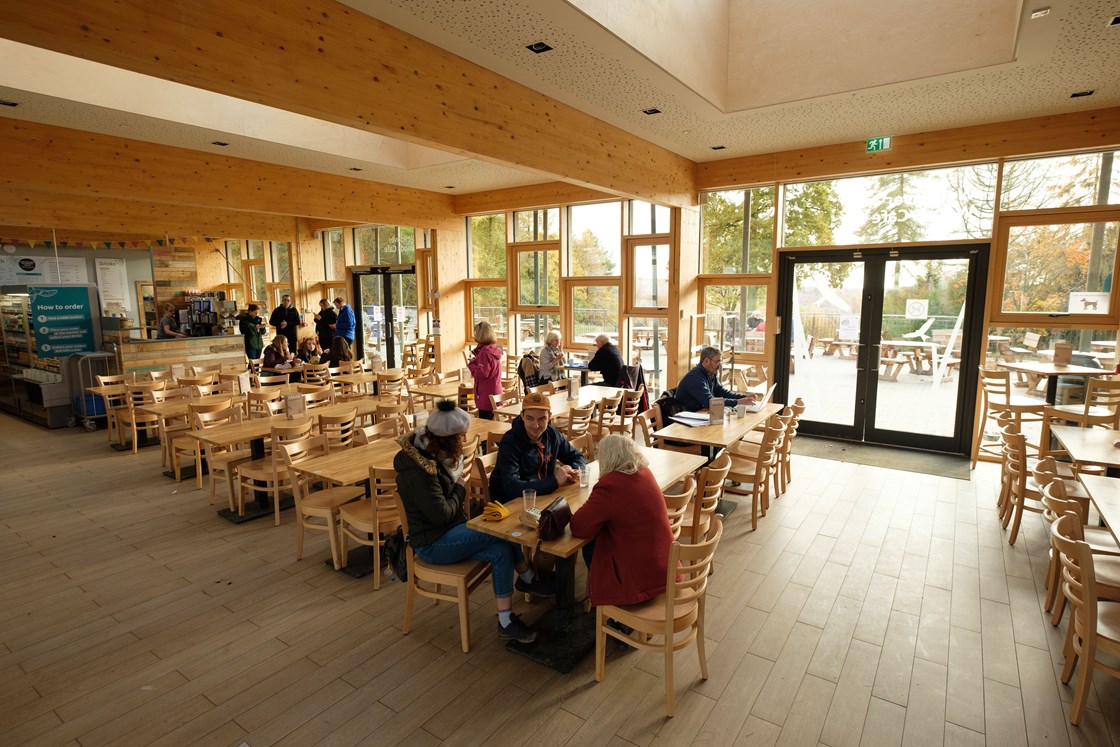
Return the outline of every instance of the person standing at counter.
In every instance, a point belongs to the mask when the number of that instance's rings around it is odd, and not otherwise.
[[[349,344],[353,344],[354,340],[356,321],[355,315],[352,308],[346,303],[344,298],[337,296],[334,300],[334,304],[337,309],[337,320],[334,326],[334,335],[345,338]]]
[[[281,300],[281,305],[275,308],[271,314],[269,324],[276,328],[277,333],[287,338],[288,342],[288,349],[293,352],[298,346],[298,329],[302,324],[300,312],[294,306],[290,295],[284,295]]]
[[[188,335],[180,331],[176,307],[169,303],[164,305],[164,315],[160,321],[159,329],[157,333],[157,339],[186,338]]]
[[[263,351],[263,332],[265,325],[259,313],[259,305],[250,303],[246,312],[239,318],[239,330],[244,337],[245,354],[248,359],[253,360],[261,358]]]
[[[333,337],[334,337],[334,328],[337,321],[337,314],[326,298],[320,300],[320,311],[314,316],[316,332],[320,347],[325,351],[330,350]]]

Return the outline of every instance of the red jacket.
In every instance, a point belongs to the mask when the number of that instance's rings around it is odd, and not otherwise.
[[[595,543],[590,572],[589,594],[593,605],[627,605],[642,602],[664,593],[669,552],[673,540],[662,493],[651,471],[644,468],[632,475],[612,471],[599,479],[585,504],[574,513],[570,525],[573,536],[594,539]]]
[[[501,376],[503,365],[503,351],[496,345],[490,343],[477,346],[474,351],[474,358],[468,363],[474,382],[476,407],[481,410],[492,410],[490,394],[500,394],[503,390],[501,380]]]

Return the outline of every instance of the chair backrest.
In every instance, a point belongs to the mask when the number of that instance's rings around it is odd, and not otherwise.
[[[673,609],[676,604],[691,603],[704,596],[711,571],[713,559],[723,532],[723,518],[717,515],[712,518],[707,534],[704,539],[690,544],[675,542],[671,545],[666,580],[666,589],[672,589],[673,594],[666,594],[666,619],[673,620]]]
[[[401,523],[400,512],[397,505],[396,482],[397,472],[392,468],[379,468],[370,466],[369,471],[369,488],[373,511],[373,518],[375,525],[387,531],[395,530],[397,524]]]
[[[243,413],[240,407],[228,407],[216,410],[205,410],[192,412],[192,425],[196,428],[200,430],[226,424],[237,423],[241,422]]]
[[[289,373],[285,373],[281,374],[258,375],[256,385],[261,387],[268,386],[275,386],[289,383]]]
[[[542,393],[546,395],[554,394],[556,390],[554,385],[551,381],[546,383],[531,387],[528,388],[528,393]]]
[[[587,461],[595,460],[595,444],[593,436],[590,432],[585,432],[580,435],[570,440],[571,446],[581,452]]]
[[[389,419],[398,420],[402,417],[406,417],[409,405],[407,402],[402,403],[384,402],[379,401],[375,406],[374,420],[379,423],[384,419]]]
[[[511,393],[503,392],[500,394],[490,394],[490,398],[492,410],[496,411],[499,407],[516,404],[520,402],[521,398],[518,392],[515,391]]]
[[[1051,545],[1060,556],[1062,582],[1061,589],[1073,610],[1073,619],[1070,623],[1082,640],[1090,640],[1096,635],[1097,623],[1097,602],[1099,594],[1096,581],[1093,555],[1090,546],[1083,541],[1074,539],[1080,530],[1079,518],[1074,514],[1066,512],[1050,525]],[[1093,666],[1093,661],[1082,662],[1081,666]]]
[[[345,412],[333,415],[327,414],[319,414],[319,432],[327,436],[332,450],[350,447],[354,441],[355,422],[357,418],[357,408],[351,408]]]
[[[154,404],[154,398],[152,392],[165,389],[166,381],[155,381],[153,382],[145,382],[125,383],[126,391],[125,404],[131,408],[139,407],[148,404]]]
[[[595,410],[597,402],[592,402],[584,407],[573,407],[568,410],[568,421],[565,427],[565,431],[570,438],[588,432]]]
[[[189,386],[212,385],[217,383],[219,375],[217,371],[179,377],[176,382],[180,386]]]
[[[486,434],[487,453],[497,453],[502,440],[506,434],[506,432],[495,432],[491,431]]]
[[[188,387],[181,387],[173,389],[153,390],[152,395],[153,402],[157,403],[179,399],[190,399],[194,394],[193,388]]]
[[[378,393],[381,398],[399,399],[403,391],[403,385],[404,373],[403,369],[388,369],[377,373],[377,379]]]
[[[325,435],[312,435],[308,433],[301,437],[290,438],[281,443],[274,443],[274,461],[287,467],[290,481],[297,508],[297,522],[302,514],[301,504],[305,496],[305,490],[315,478],[311,475],[300,473],[293,469],[295,465],[312,458],[328,455],[330,451],[329,441]],[[277,462],[276,454],[280,455]]]
[[[1065,483],[1060,480],[1052,480],[1042,487],[1043,519],[1048,523],[1052,523],[1065,513],[1072,513],[1079,517],[1079,526],[1084,524],[1086,518],[1085,513],[1086,507],[1075,499],[1069,498]],[[1079,530],[1075,539],[1083,539],[1083,532]]]
[[[248,413],[250,417],[264,417],[272,414],[266,403],[281,401],[281,391],[278,387],[271,390],[261,391],[251,391],[246,395],[247,407]]]
[[[1089,416],[1091,407],[1106,408],[1110,410],[1115,414],[1120,412],[1120,380],[1093,377],[1089,379],[1085,397],[1085,414]],[[1113,428],[1116,429],[1116,423],[1113,423]]]
[[[152,370],[147,372],[147,379],[153,381],[169,381],[173,379],[173,375],[171,369],[164,369],[162,370]],[[133,376],[135,374],[127,374]]]
[[[470,411],[474,409],[476,404],[475,399],[474,389],[473,385],[461,383],[458,388],[457,401],[458,407],[464,410]]]
[[[198,402],[191,402],[188,406],[188,411],[191,416],[200,413],[206,413],[219,412],[233,407],[233,399],[229,397],[210,397],[206,401]]]
[[[981,387],[989,403],[996,405],[1008,405],[1010,401],[1011,389],[1010,372],[1005,369],[994,370],[980,367],[979,372]]]
[[[698,482],[697,500],[701,517],[709,517],[714,514],[719,501],[722,496],[724,483],[732,465],[730,456],[726,450],[721,450],[717,457],[707,466],[701,470]],[[700,521],[693,524],[693,531],[697,533],[704,522]],[[697,541],[698,537],[693,536],[693,542]]]
[[[374,425],[354,429],[354,443],[358,445],[365,445],[382,439],[399,437],[403,431],[400,420],[393,418],[387,418]]]
[[[195,365],[190,368],[192,375],[196,376],[212,372],[219,373],[221,372],[222,367],[220,363],[213,364]]]
[[[231,382],[224,382],[226,383],[196,385],[192,386],[195,396],[200,397],[207,397],[212,395],[233,394],[233,386]]]
[[[134,383],[136,379],[135,373],[124,373],[111,375],[97,374],[96,378],[99,386],[104,386],[116,384]]]
[[[469,518],[473,518],[479,514],[486,503],[490,501],[489,479],[497,460],[497,451],[493,450],[484,455],[478,454],[474,456],[471,474],[467,486],[467,504],[465,510]]]
[[[327,406],[334,402],[335,392],[334,388],[329,384],[317,387],[311,391],[302,391],[306,400],[306,406],[309,410]],[[299,385],[305,387],[310,387],[310,385]]]
[[[250,373],[258,374],[263,366],[263,358],[247,359],[247,367]]]
[[[317,364],[308,363],[301,368],[301,374],[304,382],[308,384],[319,385],[328,383],[331,377],[329,369],[329,364],[325,363]]]
[[[272,457],[274,472],[283,464],[286,457],[280,456],[285,453],[283,447],[288,444],[306,439],[311,436],[314,422],[308,418],[290,424],[272,425],[271,432]],[[316,437],[323,439],[323,443],[329,454],[329,444],[325,436]]]
[[[697,485],[695,478],[689,474],[678,486],[678,490],[663,491],[670,527],[675,540],[679,539],[687,511],[696,493]]]
[[[654,420],[660,412],[658,405],[654,404],[650,409],[640,413],[635,417],[635,421],[638,425],[645,446],[652,448],[657,447],[657,442],[652,435],[657,428],[654,424]]]
[[[624,389],[622,393],[622,399],[619,414],[623,424],[637,416],[640,411],[640,407],[643,394],[641,390]]]

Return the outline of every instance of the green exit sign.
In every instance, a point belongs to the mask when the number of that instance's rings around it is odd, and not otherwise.
[[[892,138],[889,136],[882,136],[880,137],[871,138],[866,141],[866,152],[874,152],[887,150],[891,149]]]

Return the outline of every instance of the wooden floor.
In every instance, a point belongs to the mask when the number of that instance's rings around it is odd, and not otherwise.
[[[499,644],[489,590],[476,594],[472,619],[473,651],[461,654],[454,609],[421,604],[410,636],[400,634],[404,591],[398,582],[373,592],[371,579],[355,580],[326,568],[326,541],[315,535],[302,562],[295,561],[291,516],[278,529],[268,520],[236,526],[218,518],[193,483],[176,484],[158,474],[159,449],[134,455],[109,450],[104,432],[46,431],[0,414],[0,744],[72,745],[473,744],[494,743],[652,745],[1120,744],[1120,683],[1100,675],[1081,728],[1069,727],[1065,718],[1072,691],[1058,682],[1062,633],[1045,622],[1040,607],[1046,548],[1040,520],[1030,517],[1022,540],[1011,549],[994,521],[994,467],[983,464],[968,482],[795,456],[795,482],[754,533],[743,510],[730,517],[710,589],[707,627],[710,679],[700,682],[694,649],[677,656],[678,716],[665,719],[660,657],[632,652],[610,656],[605,683],[594,683],[592,656],[562,676],[509,653]],[[541,609],[516,603],[531,618]]]

